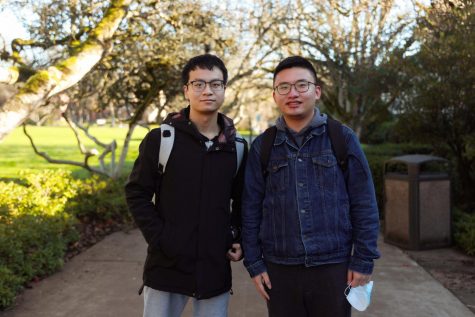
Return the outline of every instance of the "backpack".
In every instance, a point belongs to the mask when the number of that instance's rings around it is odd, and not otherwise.
[[[344,128],[340,122],[329,117],[327,117],[328,132],[332,148],[337,160],[338,165],[339,165],[343,172],[345,172],[347,168],[348,158],[348,153],[342,129]],[[264,131],[261,147],[261,154],[260,158],[262,171],[264,171],[264,176],[267,176],[267,167],[274,142],[277,132],[276,126],[272,126]]]
[[[160,126],[161,130],[161,135],[159,153],[158,168],[160,173],[165,173],[167,163],[171,153],[173,147],[175,136],[175,128],[172,126],[167,124],[163,124]],[[241,135],[236,131],[236,152],[237,164],[235,174],[236,175],[240,167],[243,157],[245,142]]]

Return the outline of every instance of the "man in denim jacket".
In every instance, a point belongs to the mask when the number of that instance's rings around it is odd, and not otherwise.
[[[364,285],[369,282],[373,269],[373,260],[378,258],[377,241],[379,229],[379,220],[373,182],[367,161],[356,136],[347,126],[342,127],[348,154],[347,168],[343,170],[338,164],[333,152],[327,129],[327,117],[315,106],[321,95],[321,88],[315,70],[309,61],[299,56],[292,56],[281,61],[274,72],[273,97],[282,115],[276,122],[277,131],[266,170],[261,165],[262,135],[256,138],[250,151],[246,168],[242,216],[242,240],[245,257],[244,263],[253,280],[260,295],[266,299],[270,316],[310,316],[327,317],[351,316],[351,308],[343,293],[349,283],[353,287]]]

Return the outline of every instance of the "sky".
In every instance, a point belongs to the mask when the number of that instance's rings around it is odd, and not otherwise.
[[[0,12],[0,34],[3,38],[8,44],[15,38],[25,38],[28,36],[26,31],[18,20],[14,15],[8,8]],[[4,44],[0,42],[0,46]]]
[[[0,11],[0,35],[5,39],[7,43],[11,43],[11,40],[18,37],[23,38],[27,38],[27,33],[26,31],[10,9],[6,8],[6,9]],[[216,0],[202,0],[203,3],[208,4],[220,4],[225,5],[225,2],[221,2]],[[427,5],[431,0],[418,0]],[[405,3],[409,3],[411,0],[403,0],[400,4],[404,5]],[[240,0],[241,4],[247,2],[244,0]],[[24,14],[28,14],[27,10],[25,10]]]
[[[4,44],[3,39],[7,44],[7,50],[11,52],[10,43],[15,38],[21,38],[25,39],[28,38],[28,34],[24,28],[21,23],[16,17],[14,13],[8,8],[4,8],[3,10],[0,10],[0,49]],[[226,1],[208,0],[200,0],[206,4],[218,4],[225,5]],[[404,0],[399,3],[403,7],[411,1],[409,0]],[[24,12],[19,13],[24,16],[30,14],[25,8]],[[421,3],[428,4],[430,0],[419,0]],[[241,0],[240,3],[246,3],[247,0]]]

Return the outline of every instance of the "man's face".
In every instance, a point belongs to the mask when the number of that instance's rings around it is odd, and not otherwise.
[[[285,118],[296,120],[308,118],[309,116],[313,116],[316,101],[320,99],[321,93],[321,88],[313,84],[309,84],[308,91],[304,92],[298,92],[295,86],[291,86],[290,91],[284,95],[279,94],[277,90],[274,90],[273,95],[274,100]],[[283,84],[294,84],[298,82],[301,83],[310,82],[314,84],[315,80],[311,72],[307,69],[299,67],[293,67],[280,71],[275,78],[274,87]]]
[[[224,101],[225,87],[220,90],[217,86],[218,81],[223,81],[223,72],[218,68],[213,66],[212,70],[197,68],[194,70],[190,71],[188,85],[184,85],[184,91],[185,97],[189,102],[192,111],[204,114],[209,114],[218,111]],[[199,89],[196,81],[208,82],[204,85],[204,89]],[[193,81],[195,85],[192,84]]]

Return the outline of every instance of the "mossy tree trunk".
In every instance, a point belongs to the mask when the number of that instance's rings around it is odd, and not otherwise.
[[[38,72],[28,80],[24,86],[15,95],[8,99],[0,110],[0,141],[14,129],[25,121],[31,113],[43,104],[49,98],[69,88],[78,82],[107,54],[110,49],[112,44],[111,40],[120,23],[126,14],[128,7],[132,0],[111,0],[110,6],[102,19],[94,29],[92,29],[86,41],[79,46],[68,58],[58,63]]]

